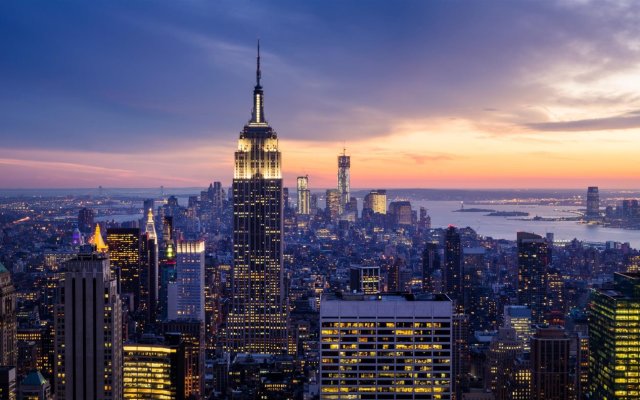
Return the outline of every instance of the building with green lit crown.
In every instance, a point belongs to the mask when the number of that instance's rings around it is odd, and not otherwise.
[[[592,295],[589,319],[589,373],[590,379],[589,398],[603,400],[617,399],[624,400],[636,399],[640,398],[640,273],[615,273],[613,288],[595,290]]]

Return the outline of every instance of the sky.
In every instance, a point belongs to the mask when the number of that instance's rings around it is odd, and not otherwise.
[[[351,157],[351,186],[355,188],[577,188],[595,185],[604,188],[639,188],[640,179],[640,1],[453,1],[206,1],[202,0],[100,1],[0,1],[0,188],[164,187],[197,187],[218,180],[229,186],[233,173],[233,156],[239,133],[250,117],[255,76],[256,40],[260,37],[266,118],[279,135],[285,185],[294,186],[297,175],[308,175],[312,189],[336,186],[337,156],[344,148]]]

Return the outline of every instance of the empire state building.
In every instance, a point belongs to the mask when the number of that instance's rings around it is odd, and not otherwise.
[[[261,84],[260,54],[258,45],[256,84],[253,93],[253,110],[251,119],[240,134],[236,153],[233,186],[233,235],[234,261],[232,275],[232,305],[227,320],[227,349],[232,352],[278,354],[286,352],[287,332],[287,313],[284,299],[282,257],[282,234],[283,216],[281,154],[278,148],[277,134],[266,121],[264,114],[264,96]]]

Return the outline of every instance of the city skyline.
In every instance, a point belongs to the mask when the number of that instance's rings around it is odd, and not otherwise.
[[[196,187],[215,181],[231,184],[237,121],[249,120],[251,106],[241,94],[249,87],[256,36],[263,40],[263,63],[269,72],[264,81],[269,87],[269,122],[277,126],[282,139],[284,185],[293,187],[297,176],[310,175],[312,189],[336,186],[335,159],[345,146],[351,159],[351,187],[508,188],[573,188],[597,185],[603,188],[633,188],[640,184],[640,173],[632,147],[640,138],[636,74],[640,55],[636,42],[638,6],[624,3],[559,2],[472,4],[459,2],[404,3],[402,7],[374,1],[365,11],[354,4],[329,3],[322,5],[281,2],[268,6],[246,3],[210,5],[194,2],[186,6],[165,2],[127,7],[113,3],[101,10],[83,3],[17,5],[10,3],[0,5],[0,33],[13,39],[2,46],[7,56],[0,64],[1,104],[0,188],[115,187]],[[268,19],[276,28],[257,23]]]

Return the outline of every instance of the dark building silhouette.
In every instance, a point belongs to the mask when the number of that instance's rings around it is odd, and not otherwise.
[[[537,329],[531,340],[532,386],[532,399],[539,400],[562,400],[569,399],[571,381],[569,377],[569,353],[571,340],[562,327],[556,326],[544,326]]]
[[[444,291],[459,307],[463,305],[463,257],[460,233],[455,227],[449,226],[445,233],[444,250],[444,264],[443,268],[444,284]]]
[[[532,322],[535,324],[545,322],[545,313],[547,305],[547,289],[548,271],[550,260],[550,249],[545,239],[538,235],[532,233],[522,232],[517,232],[518,259],[518,283],[517,296],[519,304],[529,306],[532,313]]]
[[[422,267],[423,283],[423,291],[433,293],[435,290],[434,273],[441,268],[440,258],[438,245],[435,243],[427,243],[423,252],[422,261],[423,269]]]

